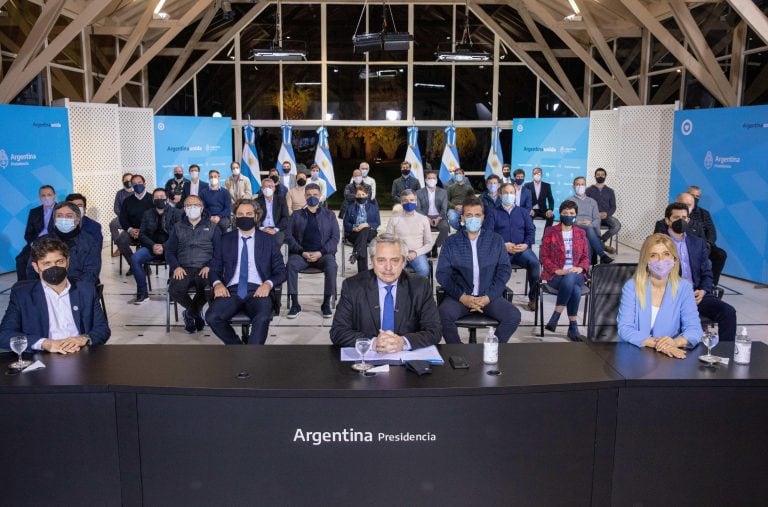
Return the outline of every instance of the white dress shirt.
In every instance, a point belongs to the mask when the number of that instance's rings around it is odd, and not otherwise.
[[[255,239],[253,235],[249,236],[244,236],[241,230],[238,232],[238,239],[237,262],[235,271],[227,286],[229,287],[238,284],[240,275],[240,261],[242,253],[243,243],[242,237],[248,237],[250,238],[246,243],[248,250],[248,283],[251,284],[261,285],[263,282],[256,267],[254,252],[254,245]]]
[[[264,209],[265,214],[264,219],[262,223],[262,228],[275,228],[275,224],[273,216],[273,209],[274,199],[267,199],[265,196],[265,211]]]
[[[68,280],[65,289],[59,294],[45,283],[42,284],[46,301],[49,325],[49,334],[48,338],[52,340],[60,340],[75,336],[79,336],[80,334],[75,322],[69,294],[71,286]],[[45,338],[40,339],[31,346],[35,350],[42,350],[42,344]]]
[[[541,182],[535,182],[534,180],[535,197],[534,202],[537,202],[540,194],[541,188]],[[535,203],[532,209],[539,209],[539,205]]]
[[[436,190],[428,188],[427,192],[429,204],[428,212],[428,216],[432,217],[441,215],[437,209],[435,204],[436,194]]]
[[[200,180],[196,181],[198,182],[190,181],[190,195],[197,196],[199,196],[199,184]]]
[[[474,240],[470,239],[473,261],[473,291],[472,295],[476,297],[479,293],[480,271],[479,262],[477,248],[477,241],[479,237],[479,233]]]

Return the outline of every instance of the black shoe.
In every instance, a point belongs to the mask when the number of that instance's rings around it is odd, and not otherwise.
[[[551,322],[549,323],[548,323],[544,326],[546,330],[550,331],[551,332],[556,332],[556,324],[552,324]]]
[[[294,303],[291,307],[287,315],[286,314],[286,318],[290,319],[294,319],[298,317],[298,316],[301,312],[301,306],[296,303]]]
[[[195,327],[197,331],[201,331],[204,329],[205,325],[205,320],[200,316],[194,318]]]
[[[126,271],[126,276],[128,277],[133,276],[133,273],[132,268],[129,268],[127,272]]]
[[[579,342],[583,341],[583,337],[579,331],[578,325],[571,324],[568,329],[567,336],[570,340],[575,342]]]
[[[139,293],[136,298],[134,302],[135,305],[140,305],[150,300],[149,294],[147,293]]]
[[[603,264],[609,264],[613,262],[615,260],[611,257],[608,257],[610,256],[604,254],[604,255],[600,257],[600,263]]]
[[[188,311],[184,310],[182,314],[185,325],[185,331],[191,334],[196,332],[195,319],[191,316],[190,316]]]
[[[321,306],[321,312],[324,318],[328,318],[332,317],[333,314],[329,303],[323,303]]]

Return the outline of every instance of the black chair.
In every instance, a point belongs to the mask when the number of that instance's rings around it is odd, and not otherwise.
[[[454,323],[457,327],[468,329],[469,333],[469,338],[468,343],[477,343],[477,330],[479,329],[492,327],[495,328],[499,326],[499,321],[489,317],[482,313],[474,312],[456,320]],[[446,295],[445,290],[438,286],[436,292],[436,296],[438,307]],[[504,298],[511,302],[513,293],[506,288],[503,293]]]
[[[511,268],[514,273],[516,274],[518,270],[524,270],[525,272],[525,267],[515,264],[511,264]],[[527,295],[529,290],[527,274],[527,270],[526,275],[524,283],[524,290],[523,295]],[[510,288],[509,289],[509,290],[512,294],[514,297],[514,290]]]
[[[99,299],[105,318],[108,325],[108,317],[107,312],[104,295],[104,285],[101,283],[97,283],[96,286],[97,295]]]
[[[636,263],[614,263],[610,264],[601,264],[593,267],[591,272],[590,289],[590,296],[591,300],[588,311],[587,339],[593,342],[613,342],[618,341],[617,315],[620,304],[623,286],[634,275],[637,265]]]
[[[557,296],[558,291],[542,280],[539,283],[539,312],[535,319],[534,326],[539,323],[540,327],[540,336],[544,337],[544,303],[543,296],[546,294]],[[587,280],[581,290],[581,296],[585,298],[585,307],[582,325],[585,325],[587,321],[587,314],[590,302],[589,295],[590,297],[590,281]]]
[[[355,246],[344,237],[341,241],[341,276],[344,277],[345,273],[346,265],[347,261],[346,252],[346,247],[348,246],[352,248]]]
[[[616,234],[610,237],[607,244],[615,249],[615,254],[618,255],[619,253],[619,246],[618,233],[616,233]],[[609,228],[606,226],[601,225],[600,229],[602,234],[603,231],[607,231]]]
[[[154,266],[155,268],[155,276],[158,277],[159,275],[159,267],[164,266],[167,270],[167,262],[163,259],[152,259],[144,264],[144,267],[149,291],[152,291],[151,272],[152,271],[151,267]]]

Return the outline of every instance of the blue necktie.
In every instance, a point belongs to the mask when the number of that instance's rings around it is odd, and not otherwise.
[[[393,285],[384,286],[387,291],[387,293],[385,297],[383,309],[382,324],[381,329],[387,331],[394,331],[395,324],[394,320],[394,302],[392,294]]]
[[[248,277],[249,271],[248,267],[249,259],[247,246],[247,242],[251,237],[242,237],[243,245],[240,258],[240,269],[237,292],[237,296],[242,299],[246,298],[248,290]]]

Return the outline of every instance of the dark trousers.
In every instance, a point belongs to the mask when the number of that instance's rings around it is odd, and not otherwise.
[[[727,252],[713,244],[710,247],[710,255],[709,257],[712,264],[713,280],[713,286],[715,287],[719,284],[719,280],[727,258]]]
[[[522,316],[516,307],[502,297],[498,297],[490,302],[483,310],[484,314],[500,323],[495,332],[499,342],[506,343],[515,331],[520,323]],[[471,310],[457,300],[446,295],[439,307],[439,312],[442,325],[442,333],[446,343],[461,343],[455,321],[469,314]]]
[[[617,235],[621,228],[621,224],[617,218],[611,216],[601,220],[601,226],[608,227],[608,230],[602,234],[601,239],[604,243],[608,241],[611,237]]]
[[[554,218],[554,214],[548,218],[546,215],[546,210],[542,209],[536,209],[532,211],[533,215],[532,216],[532,220],[537,218],[546,220],[545,227],[549,227],[549,226],[553,225]]]
[[[577,228],[578,227],[585,231],[590,249],[590,254],[595,254],[599,257],[603,257],[605,254],[600,236],[595,229],[591,226],[582,226],[577,224]]]
[[[128,265],[131,266],[131,264],[133,253],[132,246],[136,246],[139,245],[138,239],[133,239],[127,231],[122,231],[119,235],[116,242],[118,248],[121,254],[125,259]]]
[[[377,230],[368,227],[359,231],[352,231],[347,234],[347,240],[353,244],[353,253],[357,259],[358,273],[363,272],[368,270],[368,263],[367,246],[370,241],[377,236]]]
[[[712,295],[705,295],[698,305],[699,314],[717,323],[719,336],[720,341],[734,341],[735,339],[737,322],[735,309],[730,305]]]
[[[111,222],[110,220],[109,226],[111,237],[111,241],[116,242],[118,238],[120,229],[120,223],[118,218],[114,218]]]
[[[23,248],[19,254],[15,257],[16,265],[17,279],[18,281],[27,280],[27,267],[29,263],[31,251],[31,246],[28,244],[23,247]]]
[[[151,250],[145,247],[141,247],[133,255],[131,261],[131,266],[137,287],[137,291],[140,295],[148,292],[147,275],[144,268],[145,263],[154,260],[160,260],[164,259],[164,255],[154,255]]]
[[[430,227],[432,232],[438,232],[438,235],[435,241],[433,248],[440,248],[447,237],[450,229],[449,224],[446,218],[442,218],[436,227]],[[432,219],[437,218],[436,216],[429,216],[430,224]]]
[[[336,293],[337,262],[334,255],[328,254],[322,255],[320,259],[314,263],[308,263],[300,254],[290,254],[287,265],[287,274],[288,294],[294,297],[298,295],[298,273],[303,270],[311,266],[322,270],[324,274],[324,296],[330,296]]]
[[[199,273],[202,268],[197,268],[185,267],[186,274],[181,280],[176,280],[171,276],[168,287],[169,293],[172,299],[188,311],[191,317],[202,317],[202,309],[205,304],[205,288],[208,283],[208,278],[203,278]],[[191,286],[195,286],[195,293],[194,298],[190,298],[189,291]]]
[[[547,282],[549,286],[558,291],[557,297],[556,306],[566,306],[568,316],[573,317],[577,315],[581,297],[581,293],[584,282],[584,278],[582,274],[576,273],[567,273],[569,274],[555,276],[553,279]]]
[[[251,325],[249,337],[249,344],[256,344],[263,345],[266,341],[268,334],[269,324],[272,319],[272,295],[265,297],[253,297],[254,293],[259,286],[255,284],[249,284],[247,296],[243,299],[237,296],[237,285],[228,287],[231,297],[215,298],[211,303],[206,315],[206,321],[216,336],[226,344],[241,344],[240,339],[229,322],[232,317],[242,310],[251,318]]]
[[[541,269],[539,260],[535,253],[529,248],[517,254],[510,254],[510,263],[514,265],[520,266],[526,270],[527,281],[529,289],[528,294],[529,300],[534,301],[538,295],[538,284],[540,277],[540,269]]]
[[[220,221],[218,222],[218,226],[222,234],[228,232],[231,224],[231,219],[232,218],[224,216],[226,217],[220,217]]]

